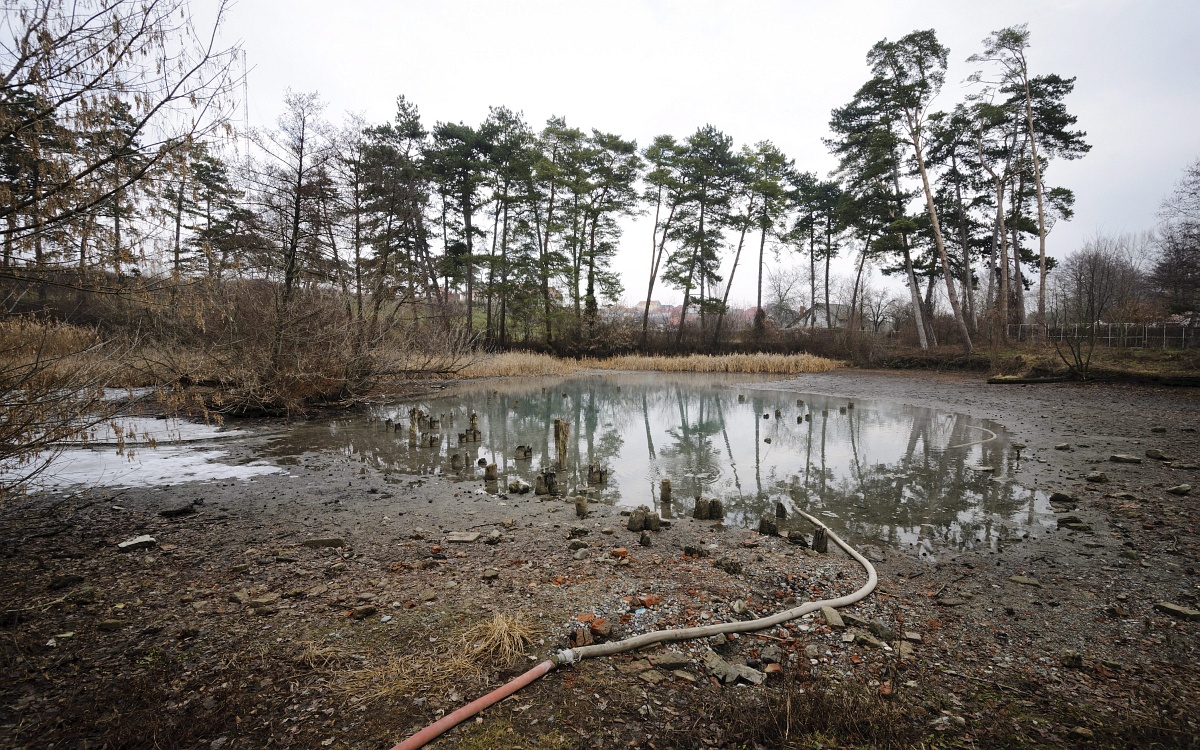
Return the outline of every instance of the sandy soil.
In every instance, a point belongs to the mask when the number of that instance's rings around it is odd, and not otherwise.
[[[643,546],[618,509],[594,504],[583,521],[564,500],[484,495],[480,485],[371,472],[341,456],[297,455],[282,473],[235,481],[30,497],[0,509],[0,666],[0,747],[387,747],[577,638],[615,639],[657,628],[751,618],[806,600],[845,593],[862,585],[862,571],[841,553],[818,555],[781,539],[677,516]],[[842,371],[753,387],[908,402],[997,420],[1027,446],[1017,478],[1024,485],[1072,496],[1057,508],[1078,522],[1002,550],[944,555],[933,565],[902,551],[870,549],[881,585],[839,629],[816,617],[723,643],[695,642],[563,668],[439,741],[438,747],[588,747],[965,746],[1197,746],[1197,656],[1200,598],[1198,517],[1200,392],[1110,385],[990,386],[974,377]],[[463,633],[496,614],[519,615],[536,631],[515,663],[476,648],[480,632]],[[709,650],[767,676],[763,685],[725,684],[704,663]],[[154,536],[155,546],[122,553],[117,544],[142,534]],[[447,534],[472,529],[480,540],[453,544]],[[1113,463],[1114,453],[1142,457],[1141,463]],[[1186,496],[1166,491],[1184,483],[1196,488]],[[1095,470],[1107,474],[1107,483],[1084,481]],[[1174,614],[1156,608],[1162,601],[1181,607]],[[1174,461],[1145,458],[1155,448]]]

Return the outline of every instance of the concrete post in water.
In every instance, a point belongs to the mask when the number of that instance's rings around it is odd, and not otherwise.
[[[787,519],[787,513],[785,505],[781,502],[777,502],[775,512],[777,518],[782,519]]]
[[[824,528],[817,528],[813,536],[812,549],[820,553],[827,553],[828,549],[828,539],[827,534]]]
[[[698,496],[696,499],[693,514],[693,518],[699,520],[710,520],[710,511],[711,505],[710,501]]]
[[[474,431],[478,430],[478,415],[473,411],[470,416],[469,423],[470,430]]]
[[[780,409],[776,409],[775,412],[775,418],[779,419],[782,415],[782,413]]]
[[[538,474],[535,479],[535,484],[534,491],[535,495],[547,495],[549,493],[544,474]]]
[[[461,470],[463,463],[461,454],[457,453],[453,453],[451,457],[451,468],[456,471]]]
[[[484,477],[485,481],[498,481],[498,466],[494,463],[489,463],[485,468]]]
[[[761,516],[758,528],[758,533],[763,535],[772,536],[778,535],[778,529],[775,518],[770,513],[765,513]]]
[[[802,415],[797,415],[796,421],[798,425],[799,424],[803,423],[804,420]]]
[[[746,399],[745,395],[739,393],[738,398],[738,403],[745,403]]]
[[[578,518],[582,519],[586,517],[588,513],[588,501],[586,497],[582,496],[576,496],[574,499],[575,512]]]
[[[416,447],[418,438],[415,420],[410,420],[408,434],[408,443],[410,447]]]
[[[671,501],[672,484],[670,478],[663,478],[660,483],[660,502],[668,505]]]

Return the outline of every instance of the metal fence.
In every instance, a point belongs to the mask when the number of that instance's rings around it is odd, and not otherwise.
[[[1200,327],[1183,323],[1160,322],[1147,324],[1095,324],[1096,346],[1116,348],[1162,349],[1183,349],[1200,346]],[[1088,325],[1077,325],[1009,324],[1008,329],[1009,338],[1018,341],[1058,341],[1087,339],[1090,334]]]

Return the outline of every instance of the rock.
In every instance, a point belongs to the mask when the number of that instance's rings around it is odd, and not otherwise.
[[[97,629],[107,632],[112,632],[122,628],[126,625],[122,620],[114,619],[105,619],[97,622],[96,625]]]
[[[611,637],[613,629],[612,625],[608,620],[601,618],[596,618],[589,623],[589,629],[592,635],[597,638],[606,638]]]
[[[277,602],[281,597],[280,593],[271,592],[248,599],[247,604],[256,608],[268,606]]]
[[[798,545],[805,548],[809,547],[806,535],[802,532],[797,530],[790,530],[787,535],[787,539],[789,543]]]
[[[572,539],[576,539],[587,535],[591,532],[587,527],[579,525],[571,526],[568,537]]]
[[[573,559],[579,561],[586,560],[591,556],[585,545],[585,548],[578,549],[572,554]]]
[[[493,568],[486,568],[482,573],[482,579],[486,581],[490,581],[498,579],[500,575],[500,570]]]
[[[1086,481],[1094,483],[1106,483],[1109,481],[1106,473],[1098,471],[1093,471],[1086,474],[1084,478]]]
[[[1079,669],[1083,667],[1083,656],[1077,651],[1069,650],[1062,653],[1060,659],[1061,664],[1067,668]]]
[[[589,626],[580,626],[573,629],[569,637],[573,647],[580,647],[592,645],[594,642]]]
[[[582,540],[576,539],[570,542],[568,546],[569,550],[573,551],[587,548],[588,544]]]
[[[627,557],[628,553],[627,549],[622,547],[618,547],[611,550],[611,556],[618,559]]]
[[[315,538],[303,541],[301,546],[312,548],[339,548],[345,546],[345,540],[342,538]]]
[[[714,567],[722,570],[731,575],[740,575],[744,573],[744,566],[739,561],[723,557],[713,563]]]
[[[709,516],[710,520],[723,520],[725,515],[722,500],[713,498],[710,502],[709,509]]]
[[[702,547],[694,545],[685,545],[683,548],[683,553],[685,556],[696,557],[705,557],[708,555],[708,551]]]
[[[1094,731],[1088,728],[1080,726],[1075,726],[1069,733],[1067,737],[1078,740],[1090,740],[1094,739]]]
[[[1065,493],[1055,491],[1049,497],[1048,502],[1055,505],[1065,505],[1074,507],[1076,503],[1075,499],[1071,496]]]
[[[647,512],[645,522],[645,530],[656,532],[665,526],[669,526],[669,522],[664,521],[657,512],[647,509]]]
[[[1073,531],[1090,531],[1091,527],[1083,522],[1078,516],[1072,515],[1062,515],[1057,520],[1058,527]]]
[[[437,595],[436,591],[432,588],[427,588],[419,597],[422,602],[426,602],[433,601],[437,599]]]
[[[1042,585],[1038,579],[1032,577],[1017,575],[1009,577],[1009,581],[1022,585],[1034,587],[1041,587]]]
[[[529,483],[519,478],[511,480],[508,484],[508,492],[515,494],[528,494],[532,489]]]
[[[765,663],[778,663],[782,661],[783,657],[783,651],[777,644],[769,644],[760,650],[760,659]]]
[[[1061,443],[1054,446],[1055,450],[1064,451],[1070,450],[1070,445],[1067,443]]]
[[[884,642],[891,642],[897,640],[897,636],[895,632],[891,627],[879,620],[873,620],[867,625],[871,632]]]
[[[483,535],[479,532],[469,531],[464,531],[460,532],[450,532],[445,539],[449,543],[460,543],[458,544],[472,543],[478,540]]]
[[[378,611],[375,605],[368,604],[351,609],[350,618],[357,620],[363,619],[375,615]]]
[[[1147,449],[1144,455],[1148,458],[1161,461],[1175,461],[1173,457],[1168,456],[1157,449]]]
[[[772,536],[778,535],[778,529],[775,516],[771,514],[763,514],[759,520],[758,533],[763,535]]]
[[[693,518],[699,520],[709,520],[711,517],[711,504],[709,500],[701,498],[697,498],[695,504],[693,512]]]
[[[666,675],[654,669],[644,671],[638,674],[638,678],[650,684],[656,684],[666,679]]]
[[[1154,608],[1158,611],[1180,620],[1191,621],[1195,621],[1200,620],[1200,611],[1164,601],[1155,604]]]
[[[1163,426],[1154,426],[1149,429],[1153,433],[1165,433],[1167,430],[1167,428]]]
[[[157,543],[156,539],[149,535],[141,535],[125,541],[118,544],[117,547],[120,552],[128,552],[146,548],[156,547]]]
[[[897,651],[899,659],[902,661],[912,661],[915,657],[915,651],[912,643],[905,641],[901,641],[898,645]]]
[[[581,519],[585,518],[588,514],[588,499],[583,496],[576,496],[574,499],[574,508],[576,516]]]
[[[648,547],[652,546],[652,539],[650,533],[646,531],[642,531],[638,541],[640,546]]]
[[[1109,457],[1109,462],[1128,464],[1141,464],[1144,460],[1139,457],[1127,454],[1114,454]]]
[[[910,642],[917,643],[921,643],[923,639],[920,633],[912,631],[905,631],[903,634],[903,639]]]
[[[681,668],[688,665],[691,660],[690,656],[684,653],[676,651],[664,651],[650,656],[649,661],[656,666],[668,669],[674,669]]]
[[[484,539],[484,543],[491,545],[498,544],[502,540],[502,536],[500,530],[493,529]]]
[[[52,590],[59,590],[71,587],[82,583],[86,580],[83,576],[76,574],[67,574],[58,576],[51,580],[48,587]]]
[[[703,657],[705,666],[709,673],[725,684],[735,684],[739,679],[756,685],[760,684],[766,679],[764,674],[748,666],[731,664],[710,649]]]
[[[1176,486],[1170,487],[1165,490],[1168,493],[1180,496],[1184,496],[1189,494],[1192,488],[1190,484],[1181,484]]]
[[[160,516],[170,518],[181,517],[195,513],[195,506],[189,502],[187,504],[161,510],[159,513]]]
[[[843,619],[835,608],[827,606],[822,606],[820,610],[821,614],[827,625],[833,628],[841,629],[845,627],[845,623]]]
[[[886,648],[887,645],[873,635],[868,633],[859,632],[855,634],[855,640],[876,648],[882,649]]]
[[[968,603],[968,600],[958,597],[949,597],[941,598],[936,600],[939,605],[946,607],[953,607],[962,606]]]
[[[305,591],[305,596],[310,598],[319,596],[326,593],[329,587],[325,584],[318,584]]]
[[[89,585],[77,589],[68,594],[67,601],[74,604],[87,604],[94,603],[98,597],[96,589]]]

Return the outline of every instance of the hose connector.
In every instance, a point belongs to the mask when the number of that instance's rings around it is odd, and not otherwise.
[[[576,660],[576,656],[573,649],[559,650],[552,658],[555,663],[560,666],[573,664]]]

